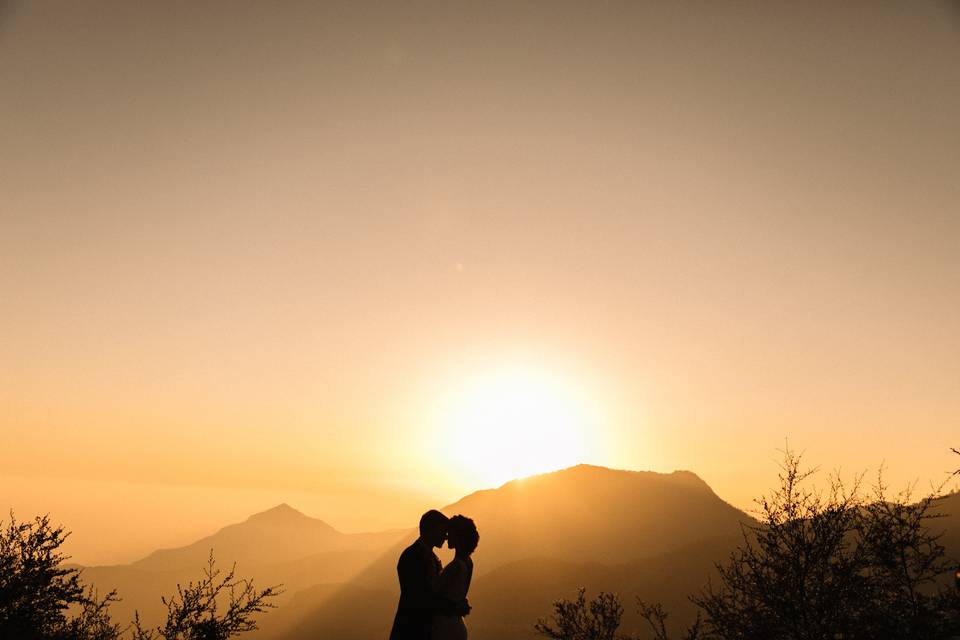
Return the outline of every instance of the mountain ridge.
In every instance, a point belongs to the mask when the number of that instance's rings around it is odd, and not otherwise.
[[[739,524],[751,518],[720,499],[700,476],[686,469],[667,473],[615,469],[582,463],[573,467],[513,480],[495,488],[472,492],[440,509],[448,514],[463,513],[475,519],[480,532],[480,544],[475,557],[477,596],[491,604],[471,620],[476,627],[497,636],[499,627],[492,618],[499,585],[513,581],[547,587],[542,579],[526,574],[538,567],[551,567],[566,589],[579,574],[597,585],[616,575],[618,584],[633,584],[624,574],[626,564],[640,561],[639,567],[664,565],[663,557],[681,548],[714,549],[707,539],[719,532],[739,533]],[[85,569],[100,590],[117,588],[125,600],[117,605],[128,618],[136,607],[147,623],[163,615],[158,596],[174,592],[176,584],[197,579],[212,549],[220,566],[238,563],[238,575],[253,579],[260,586],[283,583],[288,592],[277,602],[279,609],[264,618],[264,633],[255,635],[258,640],[286,637],[284,630],[296,628],[323,630],[329,638],[348,632],[341,619],[354,611],[369,618],[361,626],[368,637],[384,632],[397,597],[396,560],[403,548],[415,539],[420,512],[410,515],[411,527],[380,532],[347,534],[282,502],[182,547],[157,550],[132,564]],[[516,603],[514,625],[529,612],[547,613],[541,602],[564,594],[551,592],[525,595]],[[683,585],[693,584],[711,563],[702,561],[679,578]],[[715,559],[709,551],[699,551],[697,557]],[[451,551],[442,548],[438,554],[445,559]],[[300,593],[296,606],[284,611]]]
[[[667,473],[615,469],[594,465],[580,465],[511,481],[496,488],[474,492],[440,510],[447,514],[463,513],[476,521],[481,537],[477,558],[490,569],[501,564],[526,557],[547,556],[585,562],[619,563],[629,559],[655,555],[704,537],[706,531],[729,528],[737,531],[741,522],[753,522],[753,518],[723,500],[694,472],[682,470]]]
[[[474,518],[481,533],[471,599],[475,609],[468,622],[476,640],[527,640],[536,617],[548,614],[555,598],[574,596],[576,587],[619,592],[626,603],[635,596],[662,601],[675,613],[674,623],[688,622],[694,613],[688,599],[742,541],[742,524],[756,524],[753,518],[722,500],[698,474],[684,469],[667,473],[626,470],[585,464],[509,481],[496,488],[475,491],[442,508],[446,514],[462,513]],[[146,621],[158,621],[164,610],[158,598],[174,592],[177,584],[197,579],[212,545],[221,566],[238,561],[238,574],[263,586],[284,582],[287,592],[277,602],[279,608],[262,619],[261,629],[250,640],[301,640],[308,637],[334,637],[344,640],[386,637],[398,594],[396,560],[403,548],[416,538],[416,521],[421,513],[411,514],[411,528],[359,534],[344,534],[324,521],[306,515],[285,502],[224,527],[186,547],[156,551],[138,562],[111,567],[87,567],[84,575],[102,591],[117,588],[125,600],[117,603],[117,619],[128,619],[136,607]],[[960,526],[954,526],[960,513],[960,494],[950,494],[937,506],[950,516],[933,524],[948,531],[942,541],[952,550],[960,550]],[[633,610],[627,606],[625,628],[640,624]],[[442,548],[438,553],[445,560],[451,551]]]

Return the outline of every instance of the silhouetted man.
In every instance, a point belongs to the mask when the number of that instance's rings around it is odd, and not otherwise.
[[[436,590],[442,563],[432,549],[443,546],[447,533],[448,518],[438,511],[432,510],[423,514],[419,525],[420,537],[402,552],[397,567],[401,591],[398,607],[389,640],[428,640],[434,614],[439,611],[455,611],[462,616],[469,612],[469,606],[465,600],[459,603],[452,603],[439,596]]]

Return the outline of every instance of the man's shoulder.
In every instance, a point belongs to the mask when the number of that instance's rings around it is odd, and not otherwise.
[[[426,555],[426,550],[423,544],[418,541],[414,541],[413,543],[404,549],[400,556],[401,560],[408,558],[420,558]]]

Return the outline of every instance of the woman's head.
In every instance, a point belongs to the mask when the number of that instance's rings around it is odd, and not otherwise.
[[[476,526],[473,520],[462,515],[455,515],[449,520],[448,527],[448,546],[455,549],[458,554],[462,554],[471,555],[476,548],[479,540],[479,534]]]

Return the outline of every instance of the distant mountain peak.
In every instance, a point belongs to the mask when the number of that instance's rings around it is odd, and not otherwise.
[[[290,524],[303,523],[316,520],[285,503],[281,504],[259,513],[250,516],[247,521],[250,522],[274,524]]]

